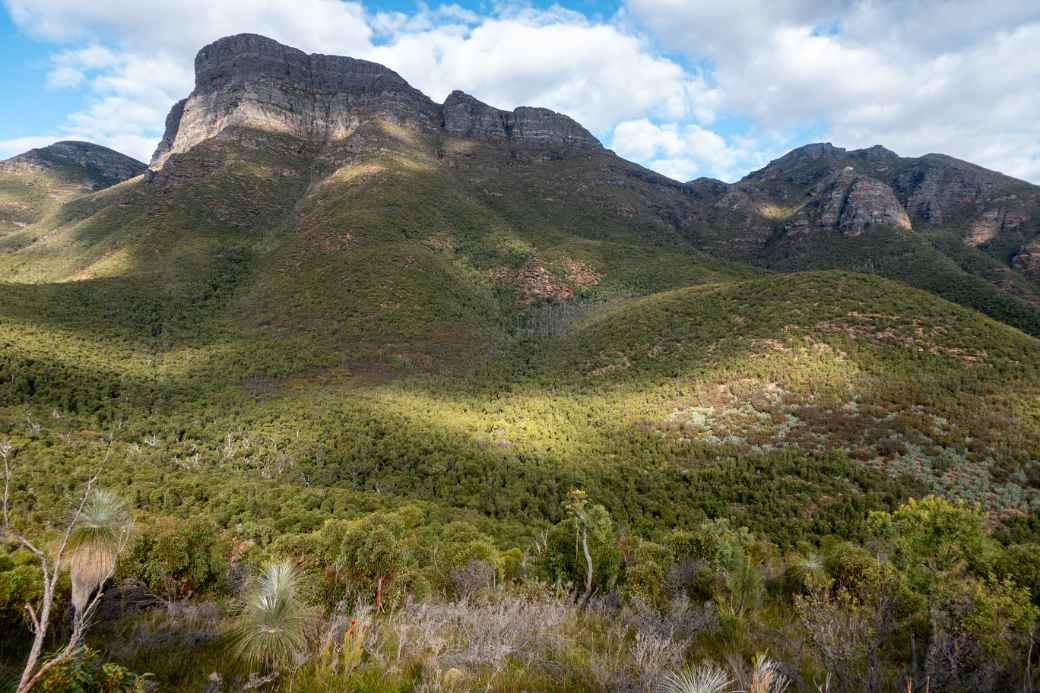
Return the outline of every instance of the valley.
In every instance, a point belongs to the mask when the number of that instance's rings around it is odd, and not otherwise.
[[[689,652],[776,655],[798,690],[809,690],[814,675],[847,667],[834,690],[856,690],[868,670],[890,682],[939,675],[905,643],[939,641],[927,600],[950,598],[944,637],[974,638],[942,690],[998,690],[1019,676],[1040,590],[1035,558],[1040,532],[1040,282],[1031,254],[1040,240],[1040,188],[945,156],[902,158],[881,147],[848,151],[826,144],[807,144],[732,185],[714,180],[674,181],[620,158],[569,117],[539,107],[500,111],[458,91],[438,105],[384,66],[351,58],[306,54],[258,35],[224,37],[197,54],[195,92],[174,106],[150,167],[86,142],[55,144],[0,163],[0,435],[18,472],[10,489],[19,526],[53,540],[101,460],[99,482],[124,498],[139,532],[115,575],[178,611],[212,604],[221,613],[204,626],[167,622],[145,608],[98,619],[96,647],[104,658],[155,676],[164,690],[198,690],[222,665],[221,632],[246,571],[284,557],[308,568],[328,609],[376,601],[372,632],[382,627],[383,594],[406,614],[425,598],[470,597],[458,570],[490,571],[489,585],[545,596],[566,630],[588,618],[622,646],[574,636],[542,666],[516,645],[507,664],[459,658],[463,690],[646,690]],[[430,645],[413,642],[410,665],[389,664],[386,632],[362,665],[322,671],[317,656],[300,665],[306,690],[419,690]],[[708,620],[687,634],[655,635],[677,651],[656,669],[629,661],[599,677],[603,652],[635,642],[639,608],[667,612],[681,599]],[[804,629],[808,611],[857,614],[851,630],[875,633],[885,656],[852,653],[839,663],[786,647],[795,630],[806,648],[826,649]],[[0,581],[32,573],[23,551],[0,555]],[[940,565],[923,559],[936,549],[914,531],[958,527],[943,541]],[[17,588],[0,605],[6,627],[21,627]],[[576,528],[592,531],[595,558],[579,559]],[[383,545],[394,545],[394,568],[374,569]],[[970,677],[994,651],[984,682]],[[26,641],[12,637],[4,652],[20,654]],[[611,631],[615,616],[635,630]],[[164,636],[175,654],[155,651]],[[242,683],[246,670],[220,674]]]

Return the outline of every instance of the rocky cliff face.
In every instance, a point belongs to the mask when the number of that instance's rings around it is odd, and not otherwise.
[[[221,39],[201,49],[195,59],[196,87],[186,100],[175,105],[167,119],[165,135],[153,157],[152,168],[159,168],[171,154],[181,153],[232,128],[244,128],[324,142],[345,138],[364,119],[378,118],[430,128],[440,125],[438,106],[391,70],[375,63],[338,56],[310,55],[259,35],[243,34]]]
[[[914,218],[930,224],[954,223],[960,221],[974,221],[999,208],[998,200],[1008,189],[1022,186],[1022,182],[995,172],[947,156],[931,154],[920,158],[907,160],[904,167],[893,177],[892,184]]]
[[[542,108],[520,107],[511,112],[496,109],[460,91],[454,91],[446,100],[442,107],[444,131],[454,136],[533,146],[567,146],[600,148],[600,143],[586,129],[567,116]]]
[[[1013,258],[1016,269],[1034,268],[1032,240],[1040,237],[1040,188],[949,156],[931,154],[918,158],[904,158],[880,146],[850,151],[827,143],[814,143],[794,150],[734,184],[715,188],[716,213],[704,222],[741,230],[733,233],[740,257],[754,256],[755,238],[760,249],[774,238],[778,228],[796,236],[815,230],[832,230],[855,236],[874,226],[887,226],[907,230],[939,225],[955,231],[963,244],[987,250],[1006,263]],[[704,182],[690,182],[687,188],[704,192]],[[722,201],[743,199],[739,216],[734,205]],[[1036,269],[1026,272],[1040,278]]]
[[[151,167],[159,170],[170,155],[185,152],[200,143],[236,128],[289,135],[321,144],[339,141],[353,133],[360,124],[375,119],[405,125],[430,134],[445,134],[524,146],[595,147],[601,146],[585,129],[567,117],[541,108],[519,108],[510,113],[495,109],[457,91],[441,107],[392,71],[376,63],[341,56],[311,55],[261,36],[246,34],[223,38],[199,51],[195,61],[196,87],[189,97],[175,105],[167,118],[165,134],[153,157]]]
[[[907,230],[911,229],[910,219],[891,188],[880,181],[871,177],[857,174],[852,167],[847,167],[816,186],[808,203],[800,209],[786,225],[788,232],[803,233],[810,230],[836,230],[850,236],[858,236],[872,226],[887,226]]]
[[[0,163],[0,168],[7,171],[29,168],[54,169],[73,169],[84,178],[92,189],[102,189],[141,174],[147,168],[144,164],[113,150],[87,142],[71,141],[62,141],[42,148],[34,149]]]

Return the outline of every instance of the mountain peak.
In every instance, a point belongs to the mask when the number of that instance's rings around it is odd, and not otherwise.
[[[543,108],[519,107],[510,112],[494,108],[459,90],[454,90],[442,105],[444,130],[450,134],[462,137],[534,145],[542,144],[600,148],[600,142],[577,122],[565,115]]]
[[[0,166],[10,169],[24,166],[50,169],[70,167],[83,170],[97,189],[111,186],[141,173],[147,168],[143,163],[109,148],[87,142],[67,140],[56,142],[47,146],[30,150],[0,163]]]
[[[874,145],[867,148],[849,151],[848,154],[851,157],[873,161],[877,161],[895,159],[899,159],[899,155],[892,151],[881,145]]]
[[[230,129],[245,128],[323,142],[339,140],[348,135],[362,119],[379,118],[394,122],[410,122],[429,129],[439,125],[439,110],[436,104],[390,69],[376,63],[347,57],[309,54],[257,34],[239,34],[220,39],[202,48],[195,58],[196,84],[191,96],[174,106],[167,119],[165,134],[153,157],[152,168],[160,168],[171,154],[181,153]]]
[[[829,142],[822,142],[820,143],[810,143],[797,148],[782,157],[777,161],[790,160],[814,160],[837,157],[846,154],[846,149],[835,146]]]
[[[263,80],[275,80],[293,83],[305,88],[346,93],[380,90],[410,92],[413,96],[424,97],[395,72],[380,64],[350,57],[307,53],[258,34],[240,34],[222,38],[202,48],[195,57],[196,92],[225,88],[230,85]]]
[[[441,107],[392,70],[377,63],[344,56],[309,54],[258,34],[240,34],[219,39],[199,50],[195,61],[196,81],[193,93],[170,110],[163,139],[152,158],[152,169],[161,168],[167,158],[232,129],[243,128],[288,135],[322,144],[346,139],[363,122],[379,120],[402,124],[431,133],[446,131],[451,135],[527,146],[600,147],[599,142],[573,119],[546,109],[521,107],[509,112],[493,108],[457,90]]]

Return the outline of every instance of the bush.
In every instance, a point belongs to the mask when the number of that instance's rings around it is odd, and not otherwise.
[[[38,685],[40,690],[56,693],[141,693],[147,690],[148,674],[139,675],[117,664],[109,662],[103,663],[98,652],[89,648],[81,648],[68,660],[53,668]]]
[[[222,589],[228,570],[228,544],[220,539],[219,531],[213,523],[200,519],[184,521],[172,518],[161,518],[138,536],[124,560],[119,561],[121,577],[138,579],[151,590],[172,599],[179,599],[209,591],[216,591]]]

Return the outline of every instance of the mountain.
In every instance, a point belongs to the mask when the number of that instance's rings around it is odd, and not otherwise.
[[[63,202],[91,191],[101,190],[141,174],[146,170],[146,165],[113,150],[86,142],[62,141],[45,147],[32,150],[0,162],[0,249],[14,248],[25,242],[17,232],[40,220]]]
[[[888,226],[905,230],[956,229],[962,232],[961,240],[970,247],[981,247],[1020,269],[1025,266],[1018,258],[1024,247],[1040,233],[1040,187],[943,155],[931,154],[918,158],[903,158],[880,146],[849,151],[826,143],[804,145],[732,185],[716,184],[716,198],[731,197],[732,206],[758,215],[745,223],[759,232],[758,246],[767,244],[778,232],[787,236],[811,229],[836,230],[857,235],[870,226]],[[705,183],[692,180],[690,187],[703,187]],[[1015,246],[1012,252],[997,251]]]
[[[438,105],[384,66],[351,58],[305,54],[258,35],[221,38],[198,53],[195,90],[169,112],[164,135],[147,170],[113,186],[79,191],[19,230],[19,242],[0,255],[0,423],[13,430],[30,413],[56,423],[38,471],[41,485],[99,441],[87,432],[125,421],[114,462],[145,512],[215,512],[270,539],[278,528],[305,531],[326,517],[313,508],[231,501],[242,487],[265,495],[272,479],[287,498],[349,491],[366,504],[417,498],[452,512],[474,513],[505,533],[526,517],[557,518],[565,491],[579,484],[609,505],[619,522],[653,531],[726,512],[790,545],[862,511],[932,490],[977,500],[992,509],[1029,509],[1040,496],[1040,422],[1031,412],[1040,387],[1038,339],[938,297],[944,296],[1028,329],[1033,323],[1030,277],[986,252],[1009,230],[958,256],[952,235],[1016,185],[1023,206],[1030,186],[975,170],[978,203],[942,191],[957,167],[943,159],[903,160],[879,148],[852,153],[819,144],[796,151],[734,185],[708,180],[678,183],[621,159],[570,118],[542,108],[496,109],[458,91]],[[930,294],[887,279],[818,269],[863,269],[929,288]],[[786,495],[756,480],[782,476]]]
[[[742,259],[774,270],[839,269],[870,272],[907,282],[988,314],[1031,333],[1040,335],[1040,284],[1030,259],[1040,234],[1040,187],[939,154],[907,159],[879,146],[850,151],[822,142],[798,148],[732,185],[704,179],[686,184],[703,197],[696,224],[689,227],[698,246],[724,257]]]
[[[1035,238],[1035,187],[945,157],[902,158],[882,148],[848,151],[821,144],[798,149],[737,183],[673,181],[617,157],[570,117],[540,108],[497,109],[459,91],[437,104],[383,65],[344,57],[309,55],[257,35],[221,38],[198,53],[194,91],[173,107],[149,167],[93,145],[60,143],[1,164],[7,225],[0,240],[0,455],[9,470],[12,523],[46,546],[69,523],[69,507],[99,467],[98,494],[82,507],[103,536],[128,536],[84,643],[39,686],[64,691],[70,680],[144,686],[122,667],[147,672],[161,690],[650,690],[686,665],[717,679],[709,659],[725,657],[739,681],[764,673],[775,689],[810,690],[833,673],[836,690],[887,689],[1011,690],[1028,683],[1040,584],[1040,345],[1035,280],[1024,257]],[[0,547],[0,680],[12,680],[28,647],[24,604],[40,602],[32,553]],[[237,607],[280,574],[277,601],[294,619]],[[51,633],[67,633],[69,581],[59,580]],[[587,610],[565,593],[583,585],[595,603]],[[76,564],[93,546],[78,528]]]

